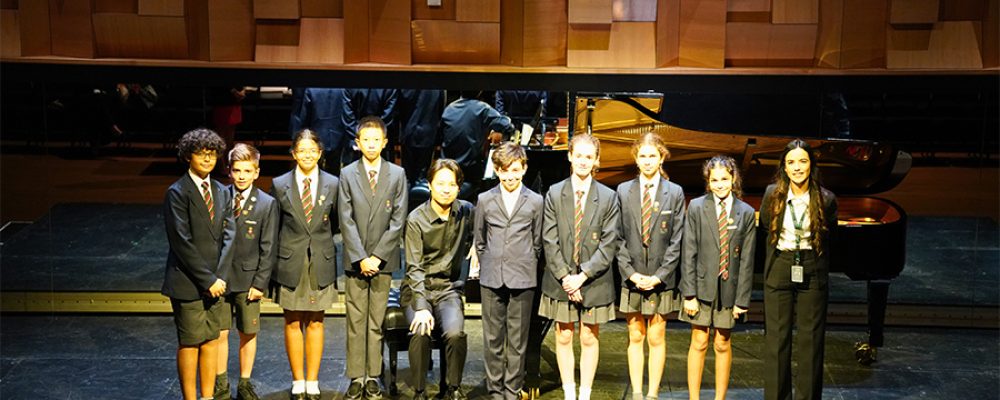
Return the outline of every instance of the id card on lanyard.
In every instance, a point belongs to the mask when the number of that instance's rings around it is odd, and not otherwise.
[[[796,247],[794,254],[794,262],[791,268],[791,282],[796,283],[804,283],[804,270],[801,264],[801,242],[803,230],[803,222],[808,209],[804,210],[797,218],[795,214],[795,208],[793,202],[789,199],[788,205],[795,231]]]

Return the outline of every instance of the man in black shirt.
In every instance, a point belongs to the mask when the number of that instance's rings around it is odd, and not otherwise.
[[[424,392],[427,370],[429,366],[432,332],[439,332],[445,343],[447,371],[446,382],[448,386],[444,398],[450,400],[466,399],[460,388],[467,350],[467,339],[464,330],[462,265],[465,258],[471,258],[470,264],[477,264],[475,253],[471,252],[473,216],[473,205],[465,200],[456,200],[463,177],[462,170],[454,160],[440,159],[431,164],[428,174],[432,198],[418,207],[408,215],[405,242],[407,270],[402,291],[402,301],[405,305],[411,333],[409,352],[412,384],[416,392],[414,399],[426,399]]]

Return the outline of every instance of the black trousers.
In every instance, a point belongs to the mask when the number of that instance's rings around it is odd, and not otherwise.
[[[423,335],[411,335],[408,352],[411,374],[411,384],[416,391],[423,391],[426,387],[426,377],[431,360],[432,336],[441,338],[444,342],[445,350],[446,375],[445,380],[448,386],[460,386],[467,354],[467,339],[464,329],[464,309],[459,291],[450,290],[442,293],[430,293],[431,312],[434,318],[434,331],[431,336]],[[409,304],[405,311],[408,321],[412,323],[416,311]]]
[[[497,289],[482,287],[482,315],[484,346],[484,356],[487,390],[494,399],[517,400],[524,385],[525,375],[524,371],[529,329],[533,312],[534,289],[511,289],[504,286]]]
[[[401,163],[406,173],[407,180],[411,185],[418,180],[422,178],[426,178],[426,174],[431,162],[433,154],[433,148],[429,147],[427,148],[408,146],[401,147]]]
[[[803,251],[801,262],[804,272],[803,283],[791,283],[791,267],[794,263],[794,252],[776,252],[765,278],[764,293],[765,322],[764,381],[764,395],[767,400],[788,400],[793,399],[791,366],[793,321],[797,328],[796,359],[799,369],[795,381],[795,399],[820,399],[822,394],[825,331],[828,297],[828,270],[818,270],[814,251]]]

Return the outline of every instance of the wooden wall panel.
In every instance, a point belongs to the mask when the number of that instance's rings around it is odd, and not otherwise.
[[[345,46],[344,59],[345,63],[359,63],[369,61],[369,29],[370,24],[369,15],[369,4],[368,0],[352,0],[344,2],[344,27],[345,33],[344,42]]]
[[[460,22],[500,22],[500,0],[456,0],[456,10],[455,19]]]
[[[413,62],[431,64],[499,64],[500,50],[500,23],[486,23],[431,20],[413,20],[412,25],[412,35]]]
[[[427,5],[427,0],[411,0],[412,14],[412,19],[431,20],[456,20],[456,0],[441,0],[441,6],[432,7]]]
[[[929,69],[981,69],[983,65],[979,45],[981,41],[981,21],[954,21],[937,23],[932,30],[897,29],[889,27],[887,43],[887,69]]]
[[[18,10],[20,45],[20,52],[22,56],[40,56],[51,55],[51,39],[49,2],[45,1],[20,1]]]
[[[893,24],[932,24],[937,22],[939,11],[939,0],[891,0],[890,17],[889,23]]]
[[[987,9],[982,23],[983,29],[982,53],[983,57],[983,67],[992,68],[1000,66],[1000,0],[988,0]]]
[[[980,21],[985,13],[986,7],[986,0],[941,0],[940,11],[940,21]]]
[[[0,12],[0,56],[5,57],[21,57],[21,44],[19,20],[18,10],[14,9],[2,9]]]
[[[610,26],[604,25],[584,24],[569,24],[567,51],[567,67],[596,68],[656,68],[656,32],[655,23],[647,22],[614,22]]]
[[[18,10],[19,6],[19,1],[17,0],[0,0],[0,9],[7,10]]]
[[[843,17],[844,24],[850,24],[842,30],[841,38],[841,63],[840,68],[885,68],[886,40],[886,33],[888,17],[888,0],[844,0]]]
[[[568,22],[571,24],[610,24],[612,21],[612,0],[568,0]]]
[[[185,0],[185,16],[188,28],[187,32],[189,39],[189,52],[192,58],[213,61],[254,61],[256,27],[253,18],[253,5],[251,0]]]
[[[501,37],[500,64],[512,66],[523,66],[524,62],[524,49],[525,41],[524,36],[526,14],[525,16],[525,0],[506,0],[501,2],[501,12],[500,31]]]
[[[343,18],[343,4],[344,0],[301,0],[300,7],[301,18]]]
[[[727,22],[771,22],[771,0],[728,0]]]
[[[278,0],[253,0],[254,18],[259,19],[296,19],[300,18],[300,1]]]
[[[298,58],[297,50],[300,42],[299,38],[300,28],[298,21],[271,20],[256,22],[256,36],[255,61],[260,62],[296,62]]]
[[[540,0],[524,0],[525,19],[524,30],[524,66],[565,66],[567,61],[567,32],[568,26],[567,5],[566,1]]]
[[[816,44],[817,26],[812,24],[730,23],[726,26],[726,66],[747,67],[809,67],[813,65],[814,55]]]
[[[655,22],[657,15],[657,0],[612,0],[612,19],[616,22]]]
[[[725,31],[727,6],[725,0],[680,0],[680,10],[679,65],[683,66],[717,68],[723,68],[724,64],[726,35]]]
[[[344,60],[344,19],[324,18],[301,18],[300,23],[299,44],[296,57],[298,62],[343,64]]]
[[[94,8],[93,0],[49,0],[52,55],[85,58],[93,58],[95,54],[92,19],[91,18]]]
[[[370,8],[369,14],[370,18],[370,41],[369,60],[375,62],[398,64],[411,64],[411,41],[409,25],[411,19],[410,0],[369,0]]]
[[[94,13],[130,13],[134,14],[138,12],[138,4],[137,0],[95,0]]]
[[[129,13],[94,13],[93,18],[97,57],[126,58],[187,59],[189,55],[188,41],[184,17],[143,16]]]
[[[679,62],[680,11],[680,0],[658,0],[656,31],[656,66],[661,67],[676,66]]]
[[[815,66],[823,68],[840,68],[841,63],[843,22],[843,0],[821,0],[820,5],[820,16],[815,53]]]
[[[772,22],[776,24],[802,24],[817,23],[819,15],[819,0],[773,0],[772,7]]]
[[[184,0],[138,0],[138,15],[157,16],[184,16]]]

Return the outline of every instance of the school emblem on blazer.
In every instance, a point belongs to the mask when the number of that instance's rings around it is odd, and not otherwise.
[[[658,201],[654,201],[653,206],[653,210],[654,212],[658,212],[660,207],[660,202]]]
[[[325,195],[321,195],[317,203],[317,205],[322,205],[326,198],[326,196]]]
[[[249,220],[245,222],[247,225],[247,231],[245,235],[246,240],[247,239],[254,239],[254,226],[258,223],[255,221]]]
[[[592,232],[591,236],[591,240],[595,243],[596,243],[599,241],[599,237],[597,232]]]
[[[387,212],[391,212],[392,208],[391,200],[386,200],[385,203],[385,211]]]

